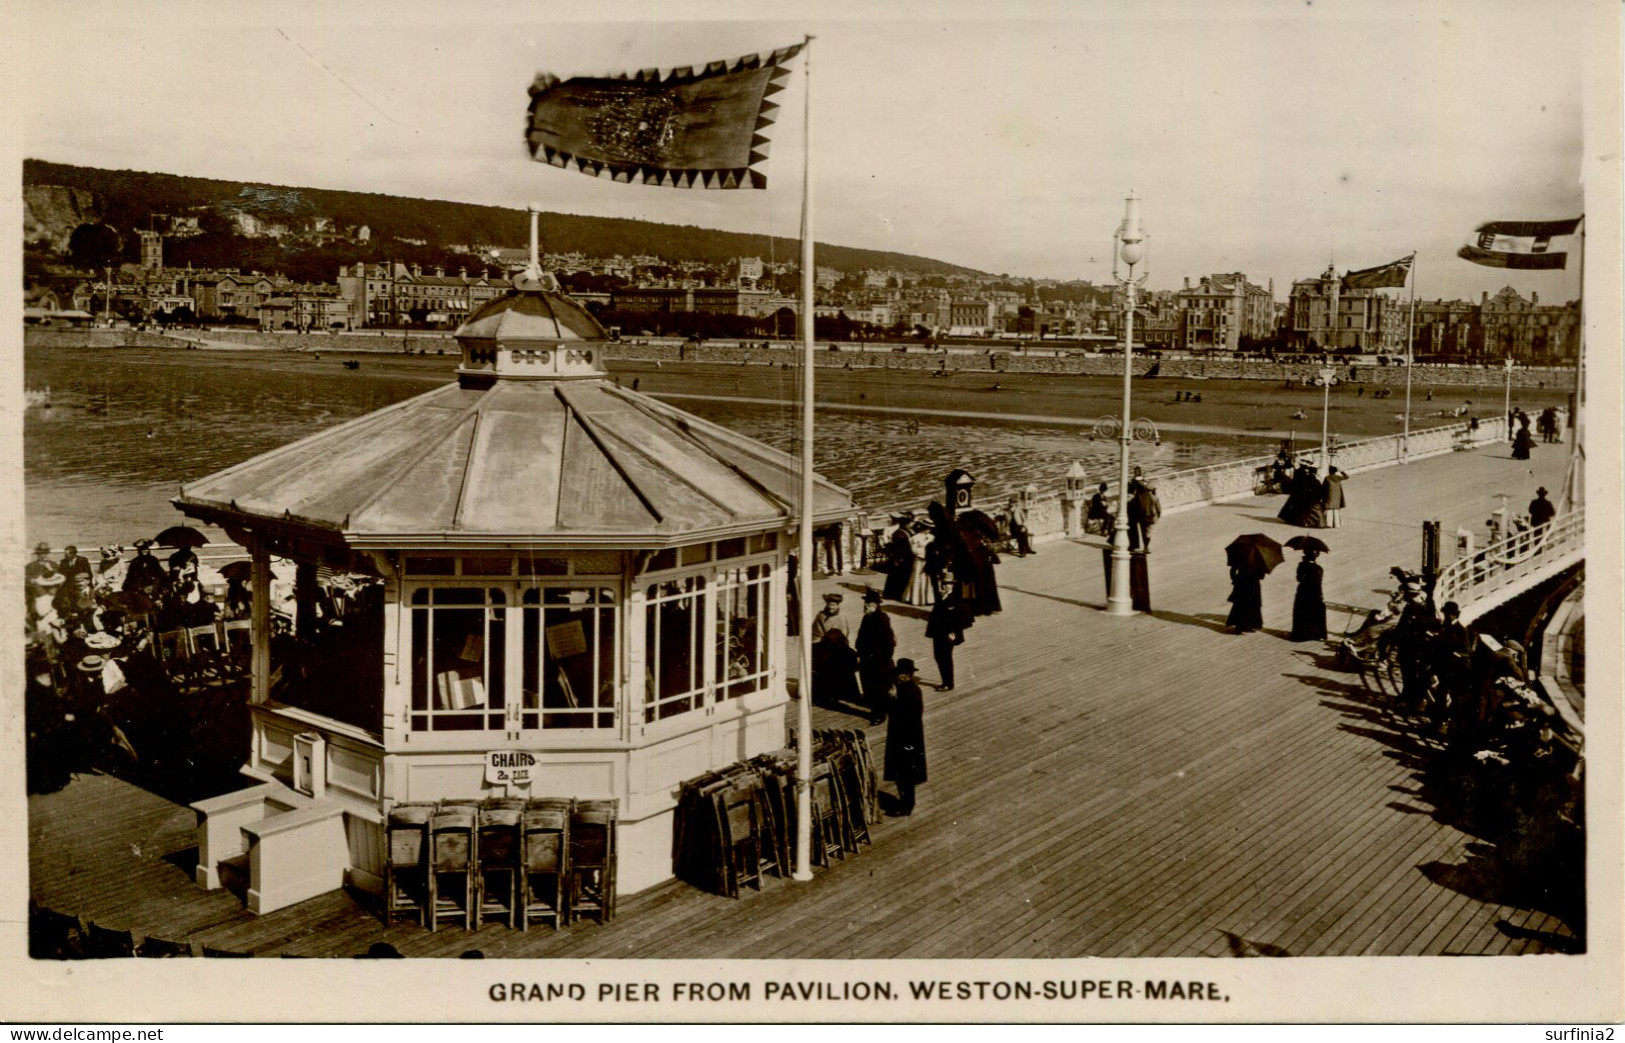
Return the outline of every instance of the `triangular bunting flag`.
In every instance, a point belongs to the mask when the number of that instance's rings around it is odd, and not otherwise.
[[[697,178],[703,186],[723,188],[765,187],[765,176],[751,168],[767,159],[768,137],[761,131],[776,122],[778,105],[766,99],[786,89],[789,72],[782,64],[800,53],[804,45],[799,44],[769,52],[695,66],[648,69],[566,80],[542,71],[533,80],[527,140],[532,156],[540,162],[618,181],[692,188]]]

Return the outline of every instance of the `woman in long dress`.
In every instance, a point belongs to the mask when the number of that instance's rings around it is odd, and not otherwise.
[[[888,600],[899,601],[906,599],[914,564],[914,554],[909,536],[906,518],[894,530],[888,542],[888,572],[882,593]]]
[[[933,540],[931,532],[922,525],[917,524],[910,538],[913,555],[905,600],[917,606],[926,606],[935,602],[934,579],[927,570],[928,548]]]
[[[1228,596],[1232,606],[1225,624],[1239,634],[1263,629],[1262,613],[1261,577],[1253,570],[1232,566],[1230,572],[1233,592]]]
[[[1297,642],[1323,640],[1327,637],[1326,610],[1323,595],[1323,568],[1316,563],[1318,552],[1314,550],[1305,550],[1297,571],[1297,585],[1293,610],[1293,623],[1290,639]]]
[[[1526,460],[1530,459],[1533,442],[1528,426],[1522,426],[1516,433],[1513,444],[1512,458],[1518,460]]]

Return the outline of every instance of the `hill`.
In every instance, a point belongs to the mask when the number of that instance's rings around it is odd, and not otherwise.
[[[484,245],[519,246],[529,238],[526,216],[523,210],[495,206],[306,187],[219,180],[162,173],[82,167],[27,158],[23,166],[24,188],[51,186],[92,194],[102,221],[123,233],[128,247],[132,230],[148,227],[152,214],[181,215],[196,213],[215,218],[247,213],[265,225],[301,229],[324,217],[334,229],[368,228],[372,240],[364,254],[388,253],[390,242],[419,243],[441,248]],[[543,213],[547,249],[554,253],[580,252],[590,256],[651,254],[669,260],[721,264],[735,257],[797,257],[798,240],[765,236],[627,219]],[[821,243],[817,244],[819,265],[849,272],[872,268],[891,268],[935,275],[980,274],[971,269],[917,256]]]

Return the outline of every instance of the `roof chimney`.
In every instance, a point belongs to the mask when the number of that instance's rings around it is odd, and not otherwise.
[[[1531,296],[1531,306],[1538,305],[1538,292],[1532,291]]]
[[[1183,280],[1183,288],[1187,291],[1191,289],[1191,282],[1190,277],[1186,276]]]

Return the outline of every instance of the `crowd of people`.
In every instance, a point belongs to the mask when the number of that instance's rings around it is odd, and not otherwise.
[[[1329,464],[1324,475],[1310,462],[1305,459],[1294,464],[1293,455],[1284,446],[1270,466],[1271,480],[1277,489],[1287,493],[1287,499],[1277,514],[1281,521],[1303,528],[1333,528],[1341,526],[1341,511],[1347,505],[1343,485],[1349,475],[1334,464]]]
[[[201,577],[199,560],[192,547],[178,547],[162,562],[154,553],[155,542],[144,538],[135,542],[135,555],[127,560],[119,547],[102,547],[94,564],[70,544],[54,562],[49,544],[38,543],[25,570],[27,647],[61,687],[88,677],[112,693],[122,686],[124,669],[132,656],[149,649],[156,633],[213,624],[214,620],[248,618],[250,599],[245,578],[211,575],[212,584]]]
[[[815,704],[844,709],[858,708],[875,724],[889,720],[885,777],[898,785],[897,814],[909,814],[913,810],[915,787],[926,780],[922,695],[916,666],[910,658],[894,659],[898,641],[885,601],[930,608],[923,634],[931,643],[939,691],[952,691],[956,683],[954,653],[977,618],[1001,611],[996,571],[1000,546],[1013,545],[1017,554],[1033,554],[1020,498],[1007,505],[1002,523],[980,510],[950,511],[939,502],[929,503],[925,519],[911,511],[894,517],[895,528],[889,538],[885,586],[864,590],[862,613],[855,627],[843,613],[844,594],[834,590],[823,595],[824,609],[814,617],[809,638],[812,643],[812,697]]]
[[[240,559],[217,569],[201,561],[192,546],[163,546],[153,539],[135,540],[132,554],[119,547],[103,547],[94,561],[69,544],[56,556],[46,542],[36,545],[25,568],[25,648],[30,742],[57,753],[30,758],[30,774],[79,745],[104,745],[103,739],[135,758],[131,728],[162,731],[164,712],[176,709],[170,696],[203,682],[241,676],[247,665],[247,642],[228,642],[216,624],[248,620],[251,616],[250,563]],[[293,570],[290,563],[272,562],[273,662],[286,658],[295,598]],[[315,617],[319,620],[340,616],[351,577],[337,576],[318,589]],[[208,634],[194,643],[190,635]]]
[[[1397,707],[1419,720],[1424,731],[1442,744],[1449,778],[1469,805],[1464,811],[1502,828],[1533,815],[1548,818],[1542,829],[1549,835],[1558,824],[1576,825],[1582,767],[1581,740],[1556,707],[1532,684],[1526,649],[1517,638],[1480,631],[1464,622],[1458,604],[1448,600],[1436,610],[1421,578],[1397,568],[1392,571],[1401,582],[1388,606],[1370,614],[1362,628],[1346,640],[1358,657],[1396,662],[1400,674]]]
[[[1541,411],[1536,420],[1532,421],[1528,414],[1521,407],[1515,407],[1508,413],[1508,428],[1512,445],[1512,459],[1529,460],[1535,443],[1531,430],[1532,424],[1544,443],[1562,442],[1561,420],[1555,407],[1547,407]]]

